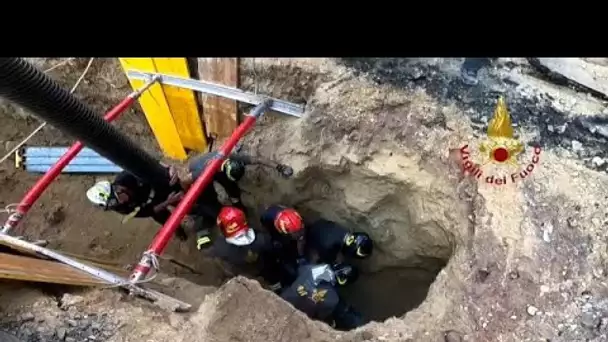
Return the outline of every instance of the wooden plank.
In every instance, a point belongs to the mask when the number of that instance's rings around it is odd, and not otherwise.
[[[194,91],[187,89],[172,86],[162,85],[164,93],[176,127],[183,145],[192,150],[204,153],[207,149],[207,143]],[[157,73],[186,78],[191,77],[186,58],[153,58]]]
[[[215,136],[219,139],[228,138],[238,125],[237,112],[237,103],[236,101],[216,96],[201,94],[203,109],[203,116],[207,133],[211,136]],[[238,58],[199,58],[198,62],[199,76],[200,80],[208,81],[233,87],[239,87],[239,77]]]
[[[40,256],[35,252],[28,249],[23,248],[19,246],[14,245],[7,241],[0,241],[0,246],[7,247],[5,248],[0,248],[0,253],[9,253],[6,251],[11,250],[13,250],[21,253],[35,257],[44,258],[46,259],[46,257],[41,255]]]
[[[109,261],[87,256],[62,251],[52,250],[56,252],[80,262],[95,267],[103,269],[123,277],[128,277],[130,273],[123,268],[121,268],[119,263]],[[54,260],[45,256],[19,246],[16,246],[7,241],[0,241],[0,247],[3,246],[7,248],[0,248],[0,253],[15,254],[11,251],[14,251],[36,258],[45,260],[54,261]]]
[[[139,99],[139,101],[148,122],[164,154],[169,157],[180,160],[185,160],[187,156],[179,134],[175,124],[161,85],[157,83],[149,88]],[[125,72],[130,69],[148,72],[156,73],[156,68],[152,58],[119,58],[121,65]],[[134,80],[128,79],[133,89],[138,89],[146,82],[139,80]]]
[[[4,253],[0,253],[0,278],[36,282],[72,285],[91,286],[108,285],[105,281],[98,279],[83,272],[66,265],[60,263],[24,256],[20,256]]]

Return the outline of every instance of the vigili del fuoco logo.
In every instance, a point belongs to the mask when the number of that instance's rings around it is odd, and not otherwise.
[[[476,162],[472,156],[472,150],[467,143],[460,148],[460,156],[464,172],[486,183],[501,186],[528,178],[539,165],[541,150],[540,146],[534,146],[532,152],[527,159],[527,163],[520,165],[517,160],[524,150],[524,145],[518,140],[514,138],[511,118],[503,97],[499,97],[492,119],[489,122],[487,133],[488,139],[482,142],[478,149],[480,162]],[[489,170],[488,164],[492,164],[497,167],[493,167]]]

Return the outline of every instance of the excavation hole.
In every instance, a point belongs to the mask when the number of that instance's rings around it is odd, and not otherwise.
[[[361,313],[366,323],[372,321],[381,322],[391,317],[399,317],[419,306],[426,299],[429,288],[436,278],[437,272],[422,268],[398,267],[390,267],[379,271],[363,273],[358,281],[350,286],[341,289],[341,295],[347,303],[351,305]]]
[[[453,249],[453,236],[443,228],[449,224],[439,208],[420,206],[419,203],[438,203],[446,208],[453,208],[453,202],[443,198],[439,191],[426,190],[414,190],[403,182],[380,176],[352,164],[341,168],[309,167],[292,180],[279,179],[266,172],[253,175],[245,188],[250,197],[245,201],[253,207],[257,218],[262,207],[278,203],[294,207],[309,221],[320,217],[339,223],[350,230],[367,232],[375,242],[374,254],[370,259],[354,262],[361,272],[359,281],[339,290],[341,296],[347,304],[352,305],[363,317],[365,322],[382,322],[391,317],[401,317],[421,304],[427,297],[430,287],[451,256]]]

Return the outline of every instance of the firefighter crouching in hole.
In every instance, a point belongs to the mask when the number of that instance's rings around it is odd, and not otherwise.
[[[331,221],[323,219],[319,219],[306,225],[306,237],[305,252],[308,258],[316,262],[327,263],[341,262],[345,260],[360,259],[366,259],[371,256],[373,249],[373,240],[365,232],[350,232],[346,227]]]
[[[267,208],[262,214],[260,218],[260,222],[265,229],[270,233],[277,249],[281,250],[281,253],[284,259],[293,262],[291,266],[293,267],[294,275],[297,264],[305,260],[305,241],[306,239],[302,217],[296,210],[278,205],[274,205]]]
[[[217,239],[206,251],[207,255],[212,257],[216,257],[231,265],[235,273],[249,275],[255,277],[261,277],[270,284],[270,289],[273,290],[280,288],[281,276],[280,264],[274,251],[270,235],[267,233],[255,230],[248,225],[247,219],[244,211],[239,208],[231,206],[225,206],[220,210],[217,220],[217,224],[224,238]]]
[[[368,235],[363,233],[350,233],[347,229],[327,220],[318,220],[309,225],[305,224],[301,216],[295,209],[273,204],[262,213],[260,220],[265,229],[270,232],[282,266],[280,270],[285,272],[281,280],[280,296],[313,319],[321,320],[340,330],[350,330],[362,325],[364,321],[361,315],[341,299],[336,287],[353,283],[358,277],[358,270],[350,264],[333,262],[341,257],[340,253],[360,259],[368,258],[372,254],[373,245]],[[311,264],[309,261],[311,253],[315,256]],[[319,263],[316,259],[325,260]]]
[[[321,219],[305,224],[300,214],[294,209],[279,205],[274,205],[267,208],[262,214],[260,219],[262,226],[270,232],[276,244],[280,245],[281,253],[286,260],[292,260],[290,268],[295,270],[302,261],[309,260],[314,263],[332,263],[346,259],[367,259],[373,252],[373,242],[367,233],[359,232],[351,232],[346,228],[332,221]]]
[[[344,263],[332,264],[312,264],[300,263],[295,281],[279,293],[281,298],[290,303],[297,309],[303,312],[312,319],[319,320],[324,322],[339,330],[350,330],[365,324],[362,316],[353,308],[344,302],[337,291],[337,286],[344,286],[354,283],[358,278],[358,272],[355,267]]]
[[[120,172],[112,182],[104,180],[98,182],[88,190],[86,194],[88,199],[94,204],[101,207],[105,210],[110,210],[125,215],[122,221],[123,224],[134,217],[140,218],[151,217],[162,226],[167,221],[171,214],[169,207],[174,206],[182,199],[183,194],[175,168],[171,167],[167,167],[167,184],[151,184],[126,171]],[[183,222],[176,232],[176,236],[182,240],[186,240],[187,236],[184,229],[185,224],[187,223]]]
[[[286,165],[259,158],[253,158],[244,154],[233,153],[226,159],[222,163],[219,171],[215,173],[213,180],[223,187],[230,199],[231,205],[245,211],[247,211],[241,200],[241,191],[237,183],[244,176],[246,165],[256,164],[273,168],[286,178],[290,177],[293,173],[293,169]],[[212,242],[212,231],[222,206],[218,198],[218,195],[212,183],[200,195],[195,208],[191,211],[198,213],[195,225],[196,229],[197,243],[197,248],[200,250],[211,246]],[[187,190],[204,171],[207,166],[213,159],[219,157],[218,152],[208,152],[192,159],[189,163],[188,167],[189,171],[188,175],[181,180],[182,187]]]

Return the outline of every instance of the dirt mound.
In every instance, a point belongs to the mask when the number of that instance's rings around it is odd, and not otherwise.
[[[0,327],[27,341],[148,341],[242,341],[244,337],[248,341],[330,341],[337,335],[327,327],[310,321],[302,314],[270,292],[263,290],[259,283],[240,277],[231,280],[211,294],[198,291],[204,301],[202,305],[192,312],[184,314],[169,313],[142,301],[129,299],[116,290],[100,290],[51,296],[32,288],[20,288],[20,292],[27,296],[29,301],[17,305],[11,303],[10,314],[5,315],[0,321]],[[194,285],[182,280],[173,280],[181,286],[196,291]],[[242,308],[263,308],[254,315]],[[0,305],[6,311],[7,300],[1,300]],[[2,290],[11,291],[16,290],[4,286]]]
[[[95,335],[110,341],[142,340],[175,341],[442,341],[448,333],[451,341],[512,341],[535,340],[568,341],[601,341],[608,328],[608,305],[605,300],[606,242],[602,234],[607,221],[606,178],[602,164],[608,142],[596,134],[602,131],[605,109],[602,102],[540,79],[522,59],[501,59],[481,73],[479,86],[467,87],[459,80],[459,59],[388,59],[384,60],[280,59],[243,59],[243,86],[267,95],[307,103],[307,114],[301,120],[268,112],[245,140],[244,151],[292,165],[296,174],[290,179],[279,178],[273,170],[252,168],[243,180],[244,200],[254,218],[264,206],[278,202],[294,206],[308,216],[321,216],[371,234],[378,248],[372,259],[360,265],[364,271],[361,281],[343,295],[372,321],[356,331],[340,333],[323,324],[311,321],[254,282],[240,277],[224,283],[228,276],[212,261],[199,257],[191,243],[172,242],[169,253],[194,265],[189,272],[164,261],[163,270],[209,287],[199,293],[195,285],[184,286],[179,279],[167,280],[165,285],[175,288],[175,295],[189,294],[202,304],[195,314],[166,314],[139,302],[126,301],[115,291],[85,293],[95,311],[112,310],[110,315],[125,323],[107,322],[113,336]],[[23,227],[33,238],[46,238],[62,249],[134,263],[156,229],[154,223],[133,221],[122,227],[117,218],[90,207],[82,195],[93,177],[63,176],[43,198]],[[463,175],[459,150],[465,142],[474,151],[486,138],[485,131],[492,114],[496,94],[506,95],[517,135],[526,148],[512,169],[484,165],[484,177],[479,179]],[[35,177],[5,167],[5,204],[15,201]],[[501,185],[486,183],[487,176],[508,177],[528,164],[536,143],[541,145],[540,163],[526,179]],[[140,132],[144,146],[154,149],[154,142],[146,142],[141,113],[121,120],[118,124],[126,132]],[[53,226],[41,214],[61,203],[64,221]],[[33,125],[20,118],[0,117],[5,123],[1,127],[29,127]],[[117,62],[105,59],[95,79],[105,78]],[[59,134],[47,133],[45,145],[69,140]],[[112,104],[129,91],[109,87]],[[39,308],[62,310],[45,295]],[[594,114],[595,121],[583,120]],[[18,311],[13,305],[6,312]]]

